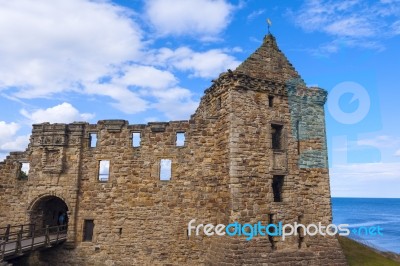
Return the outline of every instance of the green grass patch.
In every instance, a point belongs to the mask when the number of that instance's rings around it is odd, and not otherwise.
[[[385,253],[381,252],[369,247],[348,238],[344,237],[339,237],[339,242],[343,250],[347,260],[350,266],[356,265],[369,266],[399,266],[400,262],[395,260],[396,256],[395,254]],[[398,260],[400,257],[397,257]],[[395,258],[393,259],[389,257]]]

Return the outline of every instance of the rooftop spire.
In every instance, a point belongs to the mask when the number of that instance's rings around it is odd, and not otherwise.
[[[295,80],[301,79],[300,76],[292,65],[281,51],[278,46],[275,38],[270,32],[264,37],[262,45],[241,64],[236,68],[235,72],[242,73],[254,78],[284,82],[285,83]]]

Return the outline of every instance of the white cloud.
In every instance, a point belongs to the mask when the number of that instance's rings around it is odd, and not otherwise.
[[[152,96],[153,90],[164,90],[176,85],[178,81],[176,77],[170,72],[158,69],[151,66],[131,65],[127,65],[122,67],[119,74],[114,74],[112,78],[105,82],[99,84],[95,83],[92,84],[85,89],[85,93],[90,94],[107,96],[115,100],[115,101],[110,104],[115,108],[127,114],[133,114],[147,110],[150,106],[149,101],[145,100],[143,97]]]
[[[153,94],[158,100],[154,107],[165,114],[169,119],[174,120],[187,120],[191,114],[193,114],[199,103],[192,100],[192,94],[189,90],[182,88],[177,87],[166,90],[160,91],[154,91]]]
[[[400,163],[360,163],[356,164],[348,164],[336,165],[330,169],[330,177],[332,192],[332,196],[349,197],[398,197],[398,189],[400,185]]]
[[[186,89],[175,87],[178,81],[172,73],[164,70],[160,70],[151,66],[146,66],[132,65],[124,68],[123,74],[117,77],[112,78],[106,83],[98,84],[94,84],[86,89],[87,94],[96,94],[101,91],[102,95],[106,95],[114,99],[118,99],[118,101],[111,103],[114,107],[126,113],[131,114],[137,113],[152,108],[162,112],[167,118],[172,120],[181,119],[188,119],[189,115],[194,111],[198,103],[192,100],[192,93]],[[152,98],[153,101],[145,100],[142,98]],[[134,87],[129,89],[126,87]]]
[[[189,1],[185,0],[151,0],[146,1],[145,12],[148,19],[160,35],[178,35],[209,36],[214,36],[219,34],[230,22],[231,14],[234,9],[234,7],[225,0],[193,0]]]
[[[297,26],[308,32],[322,32],[330,35],[333,39],[331,42],[323,44],[316,50],[312,48],[311,52],[318,55],[325,54],[334,53],[344,46],[365,48],[379,50],[383,50],[383,44],[380,42],[382,38],[389,38],[400,33],[398,25],[395,22],[400,20],[400,6],[394,1],[389,0],[371,3],[357,0],[342,0],[338,1],[326,0],[306,0],[300,9],[296,11],[290,11],[289,14]]]
[[[400,0],[380,0],[381,3],[389,4],[393,3],[400,2]]]
[[[188,70],[193,71],[194,76],[206,78],[207,77],[217,77],[221,72],[225,72],[228,68],[235,69],[241,62],[236,61],[234,57],[228,55],[217,49],[211,50],[201,53],[193,52],[189,57],[185,58],[179,59],[175,62],[174,66],[178,69],[183,70]]]
[[[354,17],[350,17],[348,18],[344,18],[338,21],[333,22],[325,27],[325,31],[330,34],[339,36],[352,37],[368,37],[374,35],[375,31],[372,25],[370,25],[370,22],[364,18]]]
[[[399,156],[400,158],[400,149],[396,151],[394,155],[397,156]]]
[[[16,123],[15,122],[7,123],[4,121],[0,121],[0,141],[8,139],[15,135],[18,130],[19,130],[20,126]]]
[[[16,136],[17,133],[20,128],[20,125],[14,122],[9,123],[3,122],[5,121],[0,121],[0,159],[4,159],[8,152],[13,151],[20,151],[25,150],[29,142],[29,135],[21,136]]]
[[[357,140],[356,144],[360,146],[363,145],[367,146],[371,146],[379,148],[389,148],[394,146],[392,145],[396,145],[400,143],[400,139],[396,138],[397,137],[392,137],[384,135],[380,135],[372,138],[368,138],[362,139]]]
[[[22,151],[26,149],[29,143],[30,134],[26,135],[13,137],[13,139],[8,141],[1,144],[0,149],[2,151]]]
[[[241,52],[240,46],[230,49],[215,49],[203,52],[197,52],[185,47],[174,50],[166,49],[156,52],[149,49],[150,42],[145,42],[143,38],[144,33],[135,21],[137,14],[132,11],[107,1],[99,0],[56,0],[52,1],[38,0],[33,2],[28,0],[4,2],[0,11],[0,57],[2,61],[0,68],[0,90],[2,96],[20,102],[26,99],[49,98],[59,97],[68,101],[70,94],[99,97],[113,107],[127,114],[133,114],[150,109],[165,110],[167,118],[180,117],[188,112],[179,109],[176,115],[164,106],[171,106],[172,102],[181,109],[193,110],[194,101],[191,94],[176,89],[180,84],[174,72],[187,72],[192,76],[204,78],[217,77],[219,73],[229,68],[234,68],[240,63],[228,53]],[[164,34],[192,34],[206,38],[214,38],[223,31],[229,22],[235,7],[224,0],[197,0],[189,1],[153,0],[144,4],[147,17],[152,24]],[[71,122],[75,120],[86,120],[91,118],[92,114],[81,114],[71,105],[65,103],[58,106],[36,110],[31,114],[26,109],[20,112],[33,123],[48,122]],[[168,92],[178,96],[173,100],[167,97]],[[60,116],[52,115],[61,109]],[[159,100],[160,108],[153,100]],[[166,4],[170,8],[162,9]]]
[[[349,179],[354,179],[358,181],[363,181],[368,182],[368,180],[400,180],[400,163],[358,163],[356,164],[348,164],[336,165],[330,169],[330,173],[333,178],[342,180]]]
[[[181,47],[175,50],[172,50],[168,48],[163,48],[158,50],[155,56],[155,61],[164,66],[172,66],[177,69],[183,71],[189,71],[193,73],[192,75],[196,77],[209,78],[216,78],[221,72],[225,72],[228,68],[235,69],[240,63],[233,56],[229,55],[224,51],[220,49],[214,49],[203,52],[196,52],[187,47]]]
[[[125,113],[129,114],[133,114],[144,111],[148,108],[148,102],[140,97],[137,93],[133,92],[126,87],[108,83],[103,84],[93,84],[87,87],[85,90],[86,93],[96,95],[102,95],[107,96],[115,100],[110,103],[113,107]]]
[[[399,20],[395,22],[394,22],[391,27],[392,27],[392,31],[394,35],[400,35],[400,20]]]
[[[242,48],[237,46],[238,47],[234,47],[230,50],[233,52],[238,53],[243,52],[243,49]]]
[[[247,20],[252,20],[260,16],[265,13],[266,10],[264,9],[258,9],[260,10],[256,10],[252,12],[247,16]]]
[[[92,83],[114,71],[122,63],[128,60],[138,60],[141,54],[141,32],[139,28],[129,17],[128,11],[104,1],[71,0],[67,1],[59,0],[50,1],[42,0],[35,1],[21,0],[3,2],[0,11],[0,57],[2,61],[0,68],[0,89],[21,98],[49,97],[55,93],[66,91],[81,91],[82,86]]]
[[[135,86],[145,88],[158,89],[162,89],[167,87],[174,86],[178,82],[176,77],[171,73],[167,71],[157,69],[157,68],[150,66],[130,65],[123,69],[123,75],[119,77],[114,78],[111,83],[126,86]]]
[[[81,113],[69,103],[65,102],[59,105],[45,109],[39,109],[32,112],[28,112],[27,110],[23,109],[19,112],[24,116],[30,120],[30,123],[36,124],[45,122],[56,123],[70,123],[76,121],[87,121],[93,118],[94,116],[93,114],[85,113]]]

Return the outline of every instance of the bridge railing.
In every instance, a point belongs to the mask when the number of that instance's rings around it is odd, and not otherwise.
[[[61,225],[42,228],[36,228],[35,224],[22,224],[24,225],[1,227],[0,230],[0,262],[4,260],[5,257],[12,255],[20,255],[24,253],[35,249],[36,248],[45,246],[49,247],[52,244],[58,244],[60,240],[65,240],[67,231],[67,225]]]

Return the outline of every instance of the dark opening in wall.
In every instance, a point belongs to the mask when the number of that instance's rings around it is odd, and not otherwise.
[[[90,147],[93,148],[97,146],[97,133],[90,133],[89,136]]]
[[[86,242],[91,242],[93,239],[94,224],[94,220],[84,220],[83,233],[83,241]]]
[[[303,245],[304,240],[305,230],[304,225],[303,227],[299,227],[297,228],[298,238],[298,248],[301,249]],[[303,215],[299,215],[301,216],[298,216],[298,224],[302,224],[303,220]]]
[[[184,146],[185,144],[185,132],[177,132],[176,135],[176,146]]]
[[[276,245],[274,239],[274,237],[269,234],[268,233],[268,238],[271,245],[271,249],[274,250],[276,250]],[[268,214],[269,222],[269,224],[274,224],[274,215],[272,214]],[[273,234],[277,233],[275,232],[275,228],[273,227],[270,228],[270,233]]]
[[[274,100],[274,96],[268,96],[268,105],[269,107],[273,107]]]
[[[41,229],[46,227],[46,225],[50,227],[57,226],[66,226],[61,228],[62,230],[66,229],[69,221],[68,211],[68,207],[62,199],[55,196],[45,196],[37,200],[30,210],[30,221],[32,225],[35,224],[35,229]]]
[[[20,163],[19,173],[18,174],[18,178],[22,180],[27,179],[28,179],[29,172],[30,168],[30,163],[25,162],[21,162],[23,163]]]
[[[161,181],[167,181],[171,180],[172,172],[171,165],[172,167],[172,161],[169,159],[161,159],[160,162],[160,174],[159,176]]]
[[[133,132],[132,135],[132,146],[135,147],[140,147],[141,145],[141,133],[139,132]]]
[[[221,97],[218,97],[217,100],[216,105],[216,109],[219,110],[221,109],[222,102]]]
[[[272,186],[273,190],[274,202],[282,202],[282,189],[284,180],[284,176],[278,175],[274,176],[273,177],[273,181]]]
[[[300,153],[300,122],[298,119],[296,122],[296,134],[297,142],[297,146],[298,156]]]
[[[101,182],[107,182],[109,179],[109,175],[110,161],[106,160],[100,160],[99,163],[98,180]]]
[[[282,141],[283,143],[282,137],[283,125],[271,124],[271,128],[272,144],[272,149],[278,150],[282,149]]]

